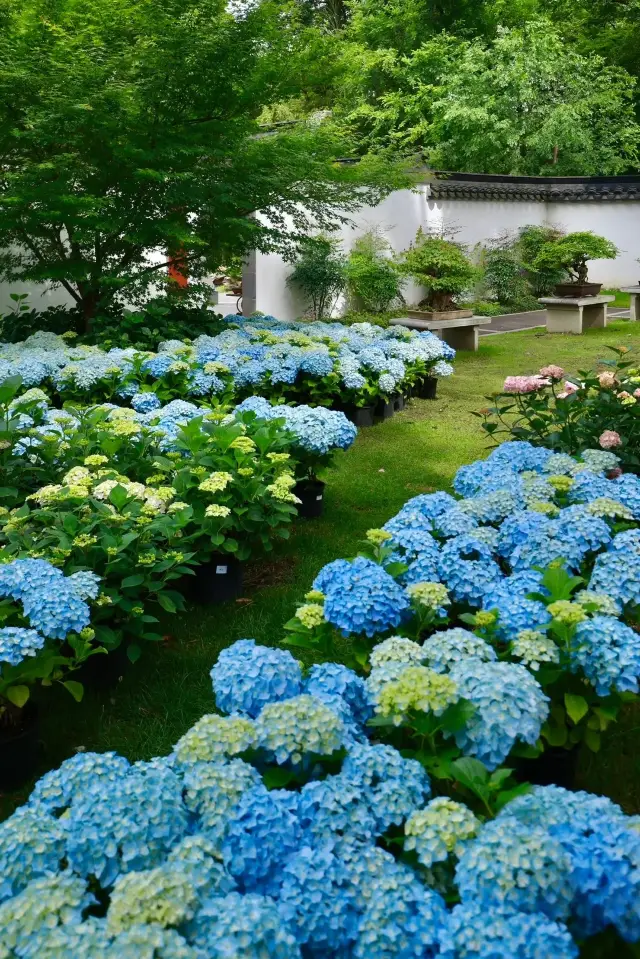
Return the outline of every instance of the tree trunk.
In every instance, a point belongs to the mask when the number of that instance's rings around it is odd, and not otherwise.
[[[91,333],[92,322],[96,315],[100,298],[99,291],[93,290],[82,295],[81,305],[83,314],[83,321],[84,333]]]

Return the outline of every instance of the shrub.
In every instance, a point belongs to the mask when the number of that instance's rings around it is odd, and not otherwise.
[[[629,358],[629,349],[609,347],[618,358],[614,363],[602,363],[594,369],[580,371],[573,377],[558,366],[549,366],[532,375],[507,377],[502,392],[489,398],[491,405],[475,415],[482,416],[482,427],[490,437],[507,436],[573,455],[603,445],[602,436],[608,433],[615,435],[615,450],[622,464],[633,469],[640,469],[640,371]]]
[[[559,241],[564,235],[563,231],[554,227],[531,224],[520,228],[516,242],[523,270],[533,296],[537,298],[550,294],[554,286],[567,277],[564,268],[542,267],[534,267],[533,263],[544,245],[552,244]]]
[[[308,239],[300,249],[300,254],[287,281],[288,285],[298,288],[305,296],[310,304],[314,320],[321,320],[326,316],[330,316],[338,296],[345,289],[346,281],[345,260],[340,250],[338,241],[323,235]]]
[[[384,313],[400,296],[400,277],[396,268],[389,256],[390,245],[379,235],[372,231],[357,239],[346,262],[346,276],[347,288],[351,296],[361,303],[364,310],[377,314]]]
[[[419,306],[434,311],[446,311],[454,308],[453,297],[468,289],[478,272],[471,263],[462,247],[454,242],[426,235],[419,229],[414,244],[400,256],[399,269],[402,274],[413,278],[429,292]]]
[[[587,262],[592,259],[615,259],[619,252],[618,248],[610,241],[589,231],[568,234],[553,242],[548,242],[543,245],[533,261],[533,268],[547,270],[565,270],[573,282],[586,283],[588,276]]]

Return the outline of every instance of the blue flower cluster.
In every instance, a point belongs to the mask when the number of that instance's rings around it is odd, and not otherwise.
[[[99,580],[92,572],[67,577],[58,569],[45,560],[37,559],[19,559],[5,564],[0,564],[0,599],[13,600],[22,618],[27,620],[30,628],[19,626],[6,626],[0,629],[0,662],[15,666],[27,657],[35,656],[44,646],[47,639],[64,640],[71,631],[78,633],[90,624],[90,610],[84,599],[97,594]]]
[[[613,926],[627,942],[640,940],[640,833],[635,822],[608,799],[542,786],[507,803],[494,820],[483,822],[462,804],[441,798],[430,802],[430,779],[419,761],[405,758],[393,746],[368,742],[364,704],[366,689],[352,672],[334,663],[312,669],[306,677],[293,671],[291,657],[244,640],[227,649],[212,671],[216,695],[233,714],[196,723],[168,757],[130,764],[115,754],[80,753],[40,779],[27,803],[0,826],[0,953],[24,959],[163,956],[169,959],[240,956],[244,959],[322,957],[341,959],[468,959],[578,957],[577,942]],[[303,701],[304,707],[282,732],[298,742],[306,778],[294,789],[268,788],[273,750],[261,745],[261,727]],[[425,862],[433,845],[438,863],[450,862],[444,873],[392,856],[379,840],[404,832],[407,852],[418,847]],[[347,711],[360,735],[344,737],[337,767],[323,769],[323,742],[329,746]],[[241,715],[255,717],[256,738],[249,760],[227,757],[233,731],[246,735],[254,720]],[[496,674],[477,678],[487,691],[506,664],[471,657],[457,661],[451,672],[472,661]],[[387,659],[410,645],[385,645]],[[248,701],[246,675],[250,673],[253,695]],[[213,759],[200,759],[204,736],[207,754]],[[480,699],[478,712],[493,708]]]
[[[609,475],[616,456],[595,449],[576,459],[519,441],[501,444],[487,459],[460,468],[453,483],[459,498],[443,492],[412,497],[384,527],[392,553],[379,566],[364,557],[330,562],[316,577],[313,588],[325,594],[323,619],[347,635],[380,636],[403,629],[411,615],[412,591],[422,583],[443,584],[450,598],[467,613],[480,613],[502,645],[526,652],[547,642],[548,650],[542,661],[559,661],[559,652],[547,633],[553,616],[543,601],[530,595],[541,592],[542,570],[555,563],[585,578],[584,619],[569,650],[570,668],[591,683],[599,695],[638,691],[640,678],[640,641],[636,632],[617,618],[640,603],[640,529],[620,529],[619,521],[640,522],[640,479],[633,474]],[[518,666],[512,701],[528,702],[525,727],[506,719],[510,709],[502,699],[496,728],[504,727],[504,744],[495,743],[486,728],[474,754],[493,764],[504,759],[504,745],[514,736],[533,743],[545,709],[524,686],[524,674]],[[452,668],[459,659],[492,659],[474,650],[482,641],[459,630],[434,634],[424,645],[433,645],[433,654],[423,660],[434,669]],[[482,673],[497,669],[489,662],[473,666],[463,685]],[[535,672],[538,662],[534,655],[521,657]],[[497,672],[494,690],[506,694]],[[394,665],[386,679],[399,679]],[[380,674],[375,674],[376,691],[380,690]],[[598,616],[589,597],[595,594]],[[400,571],[391,577],[384,567]]]
[[[385,329],[365,323],[346,326],[339,323],[284,323],[272,317],[244,318],[230,315],[228,329],[216,336],[200,336],[189,345],[175,339],[160,343],[156,354],[140,353],[133,349],[111,349],[106,352],[97,347],[69,347],[64,338],[49,334],[37,334],[18,344],[0,344],[0,379],[19,373],[26,387],[48,386],[63,395],[94,399],[115,393],[123,400],[130,400],[133,408],[144,415],[157,409],[157,400],[149,388],[159,381],[182,396],[201,398],[220,396],[240,398],[257,393],[269,396],[295,386],[296,396],[317,394],[319,388],[325,390],[327,398],[339,400],[344,391],[353,398],[366,386],[375,386],[380,394],[388,396],[401,389],[408,373],[417,370],[421,375],[448,376],[454,371],[450,363],[456,352],[432,333],[411,331],[397,327]]]
[[[271,405],[267,400],[259,396],[251,396],[236,407],[235,413],[254,412],[258,418],[270,420],[283,420],[286,428],[295,438],[295,444],[305,451],[321,456],[326,455],[334,449],[348,449],[353,443],[357,434],[357,429],[342,412],[330,410],[323,407]]]

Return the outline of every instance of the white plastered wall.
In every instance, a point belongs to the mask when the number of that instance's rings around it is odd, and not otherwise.
[[[436,198],[430,197],[428,185],[422,185],[416,192],[400,191],[392,194],[376,207],[365,207],[350,216],[351,223],[337,232],[345,251],[349,251],[357,237],[374,227],[382,231],[395,251],[402,251],[410,245],[419,227],[455,235],[455,240],[471,246],[527,224],[553,224],[569,232],[590,230],[613,241],[621,251],[617,259],[593,261],[590,267],[590,277],[608,287],[619,287],[637,284],[640,277],[640,201],[628,201],[577,203],[548,203],[541,201],[506,201]],[[245,276],[243,309],[246,316],[256,309],[283,319],[293,319],[301,315],[305,307],[304,299],[288,286],[286,281],[292,267],[276,254],[254,254],[249,261]],[[408,286],[404,292],[408,302],[419,299],[417,287]]]

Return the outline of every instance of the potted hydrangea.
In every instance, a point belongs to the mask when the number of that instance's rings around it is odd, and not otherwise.
[[[455,296],[469,288],[476,274],[476,269],[470,261],[463,248],[459,244],[440,238],[426,235],[419,228],[415,242],[400,258],[398,268],[403,275],[412,278],[427,290],[426,296],[415,308],[407,310],[407,315],[413,318],[436,319],[459,319],[473,316],[472,310],[459,310],[455,303]]]
[[[565,270],[570,277],[570,281],[557,284],[554,288],[555,295],[561,297],[597,296],[603,284],[588,282],[588,261],[594,259],[615,259],[619,252],[618,248],[610,241],[589,231],[568,234],[561,238],[544,244],[532,263],[537,270]]]

